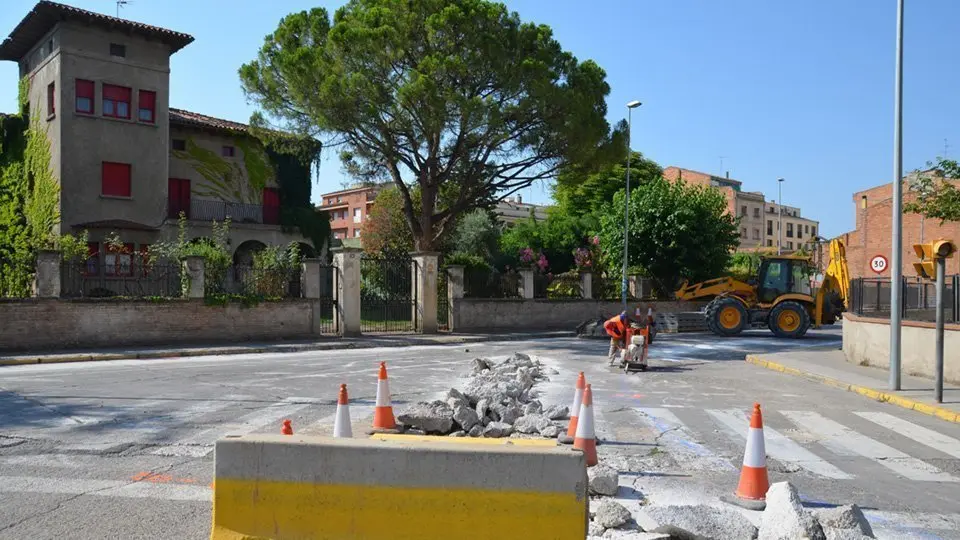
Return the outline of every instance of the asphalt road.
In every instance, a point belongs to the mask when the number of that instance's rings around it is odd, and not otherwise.
[[[960,538],[960,426],[744,363],[744,354],[796,347],[839,347],[839,334],[833,330],[798,341],[773,340],[767,333],[720,341],[708,336],[660,336],[653,348],[653,371],[629,376],[606,366],[606,341],[566,339],[496,342],[469,345],[39,365],[0,368],[0,538],[207,538],[209,533],[213,443],[224,435],[279,431],[281,419],[290,418],[297,433],[324,434],[332,430],[338,384],[348,383],[355,434],[372,419],[378,361],[388,360],[394,405],[438,397],[459,381],[473,356],[499,357],[518,351],[534,355],[561,373],[538,387],[545,402],[567,404],[572,398],[575,373],[583,369],[594,388],[601,457],[621,467],[621,495],[629,505],[709,502],[735,488],[747,424],[745,415],[755,400],[763,404],[771,480],[790,479],[812,505],[855,502],[866,508],[880,538]]]

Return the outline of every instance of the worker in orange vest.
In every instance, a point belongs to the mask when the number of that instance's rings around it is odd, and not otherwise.
[[[621,349],[625,349],[626,345],[625,341],[627,330],[630,320],[627,312],[624,311],[607,320],[604,324],[604,329],[611,338],[608,358],[610,365],[614,364],[617,352]]]

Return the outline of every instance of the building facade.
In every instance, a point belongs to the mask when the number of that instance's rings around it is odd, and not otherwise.
[[[892,258],[893,184],[889,183],[858,192],[853,197],[856,229],[840,236],[845,241],[850,277],[889,277]],[[949,222],[942,224],[936,219],[929,219],[917,214],[904,214],[902,224],[902,276],[913,277],[918,276],[912,264],[919,261],[913,249],[914,244],[924,243],[943,238],[960,243],[960,222]],[[871,269],[870,260],[879,254],[888,260],[888,269],[878,274]],[[904,203],[915,200],[915,194],[909,189],[914,175],[907,175],[903,182]],[[960,272],[960,257],[956,256],[947,260],[946,269],[948,275]],[[960,180],[950,180],[953,184],[960,188]]]
[[[334,239],[340,240],[357,239],[361,238],[363,225],[369,214],[377,194],[383,187],[379,185],[372,186],[361,186],[324,194],[321,198],[321,208],[329,213],[331,224],[331,233]]]
[[[21,78],[28,82],[29,115],[45,129],[51,152],[50,170],[60,183],[60,234],[89,232],[91,259],[106,257],[105,236],[116,233],[131,253],[148,252],[151,243],[175,238],[179,213],[188,217],[191,237],[210,237],[212,222],[231,218],[230,244],[236,258],[245,258],[258,248],[298,241],[309,251],[315,251],[310,242],[298,234],[282,232],[280,224],[280,194],[274,168],[262,144],[251,135],[247,125],[169,107],[170,56],[193,41],[190,35],[41,0],[0,45],[0,59],[17,62]]]
[[[682,180],[687,184],[711,187],[720,191],[727,202],[727,213],[740,218],[740,243],[738,249],[743,251],[764,250],[776,250],[779,242],[783,252],[794,252],[813,241],[818,235],[819,222],[802,216],[799,208],[783,205],[783,213],[782,220],[778,213],[780,206],[774,201],[768,202],[762,192],[742,191],[742,182],[729,178],[729,175],[722,177],[670,165],[663,172],[664,178],[670,181]],[[778,226],[782,221],[783,231]]]

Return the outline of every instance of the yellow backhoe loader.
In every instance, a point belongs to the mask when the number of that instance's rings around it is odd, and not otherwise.
[[[830,261],[823,273],[822,282],[818,288],[814,286],[812,278],[818,272],[811,257],[796,255],[771,255],[762,257],[756,279],[745,282],[729,277],[718,278],[691,285],[685,282],[675,294],[678,300],[698,300],[712,298],[705,310],[706,324],[712,332],[721,336],[734,336],[749,328],[767,326],[777,337],[800,338],[810,329],[833,324],[846,308],[849,296],[849,277],[844,245],[841,240],[835,239],[829,242]]]

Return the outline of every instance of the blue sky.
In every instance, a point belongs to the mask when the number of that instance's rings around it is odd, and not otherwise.
[[[624,103],[637,98],[645,104],[634,113],[632,145],[664,166],[675,165],[739,179],[746,189],[776,197],[776,177],[785,177],[783,203],[800,206],[806,216],[820,220],[822,233],[833,236],[853,228],[853,192],[888,182],[892,179],[895,0],[810,0],[787,2],[759,0],[511,0],[506,3],[526,20],[550,25],[563,46],[581,59],[594,59],[606,70],[612,90],[609,100],[611,122],[625,117]],[[134,0],[119,13],[123,17],[188,33],[197,40],[172,57],[171,106],[246,122],[253,108],[246,103],[238,83],[237,67],[253,58],[262,41],[286,13],[321,5],[333,10],[343,1],[295,0],[268,3],[261,0]],[[904,111],[904,171],[912,170],[943,153],[946,138],[949,157],[960,157],[960,73],[955,68],[960,42],[952,35],[960,15],[958,0],[906,0]],[[16,66],[11,62],[0,63],[0,111],[13,111],[16,98]],[[34,5],[33,0],[3,0],[0,30],[5,36]],[[314,194],[339,188],[344,178],[333,154],[322,165]],[[66,0],[70,5],[115,15],[113,0]],[[534,186],[522,194],[531,202],[546,202],[550,198],[546,186]]]

